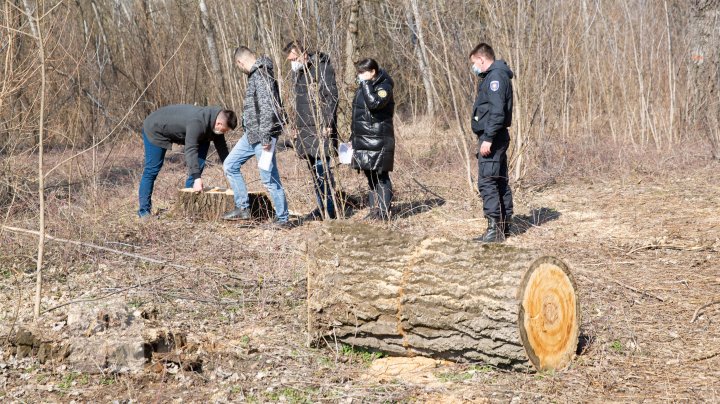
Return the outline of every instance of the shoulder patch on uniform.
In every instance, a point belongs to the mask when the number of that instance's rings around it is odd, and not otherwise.
[[[377,93],[380,98],[384,98],[388,95],[386,90],[383,89],[379,89]]]
[[[490,90],[494,92],[498,90],[500,86],[500,85],[499,81],[495,80],[490,82]]]

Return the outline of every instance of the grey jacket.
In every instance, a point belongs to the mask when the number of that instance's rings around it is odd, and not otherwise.
[[[204,107],[182,104],[161,107],[149,115],[143,123],[143,130],[152,144],[167,150],[172,149],[172,143],[183,144],[186,163],[189,176],[196,178],[200,178],[200,171],[198,159],[198,148],[201,143],[213,142],[222,162],[229,153],[224,135],[217,135],[213,132],[216,119],[222,108],[218,107]]]
[[[277,82],[274,76],[273,62],[267,56],[261,56],[253,65],[249,74],[243,109],[243,124],[244,134],[248,137],[248,142],[252,145],[260,142],[264,145],[271,144],[271,137],[277,137],[281,134],[285,119]]]

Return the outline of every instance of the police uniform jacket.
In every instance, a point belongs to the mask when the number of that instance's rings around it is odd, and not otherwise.
[[[394,113],[393,86],[393,80],[384,70],[380,70],[375,79],[361,82],[356,92],[353,104],[352,125],[351,139],[353,150],[352,168],[366,170],[371,170],[383,172],[393,171],[394,153],[395,145],[393,119]]]
[[[478,85],[477,97],[474,103],[472,121],[472,129],[481,142],[486,141],[494,143],[507,143],[509,139],[507,128],[511,126],[513,101],[513,90],[511,80],[515,76],[504,60],[495,60],[485,73],[481,74],[481,79]]]
[[[298,136],[295,143],[295,147],[299,157],[304,158],[310,156],[318,158],[329,155],[330,148],[335,146],[337,137],[336,124],[336,116],[338,101],[338,92],[336,84],[335,73],[328,56],[322,53],[310,54],[307,64],[295,74],[296,126],[298,130]],[[324,128],[331,128],[331,133],[327,138],[323,134]]]

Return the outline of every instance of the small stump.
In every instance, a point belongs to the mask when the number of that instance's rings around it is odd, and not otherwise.
[[[233,191],[229,189],[214,187],[215,188],[207,188],[202,192],[196,192],[191,188],[178,189],[178,197],[173,209],[174,214],[196,220],[220,220],[223,214],[235,208]],[[266,219],[271,218],[275,215],[272,204],[266,193],[260,193],[250,192],[249,197],[251,214],[253,219]]]

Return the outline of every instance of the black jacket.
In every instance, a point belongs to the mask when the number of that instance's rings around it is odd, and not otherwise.
[[[217,135],[213,132],[216,119],[222,108],[218,107],[200,107],[192,105],[179,104],[162,107],[150,114],[145,120],[143,126],[144,131],[151,143],[159,147],[170,150],[173,143],[185,145],[184,152],[188,174],[199,179],[200,173],[198,158],[198,146],[202,143],[213,141],[221,161],[224,161],[229,153],[224,135]]]
[[[296,124],[298,131],[295,147],[298,154],[302,159],[308,156],[318,158],[322,156],[329,156],[331,146],[335,147],[337,140],[336,117],[338,102],[338,93],[334,70],[328,56],[321,53],[309,55],[308,63],[295,74],[295,95],[297,119]],[[323,140],[323,129],[328,127],[332,129],[330,136]],[[319,147],[322,143],[324,150]]]
[[[512,122],[513,90],[511,79],[515,76],[504,60],[496,60],[482,75],[478,87],[477,97],[474,106],[472,120],[472,128],[475,134],[479,136],[479,141],[500,142],[505,142],[509,141],[508,131],[503,129],[510,127]]]
[[[393,120],[394,113],[393,80],[383,69],[374,80],[361,82],[356,92],[353,104],[351,141],[354,150],[352,164],[352,168],[388,172],[393,170],[395,142]]]

